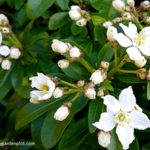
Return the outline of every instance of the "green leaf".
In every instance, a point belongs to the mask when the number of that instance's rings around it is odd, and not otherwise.
[[[67,129],[62,137],[62,138],[59,144],[59,149],[62,150],[75,150],[79,149],[79,147],[87,137],[89,134],[87,126],[87,118],[83,118],[85,119],[82,119],[77,122],[73,122],[72,125],[69,126],[68,129]]]
[[[139,144],[137,138],[135,138],[135,139],[131,145],[130,146],[130,150],[140,150]]]
[[[95,26],[98,25],[99,25],[105,22],[106,20],[106,19],[98,15],[91,15],[91,17],[92,21]]]
[[[37,104],[28,103],[22,107],[17,116],[16,120],[16,124],[15,128],[18,129],[23,127],[31,122],[37,118],[42,115],[49,110],[51,110],[57,107],[62,104],[66,99],[67,101],[69,97],[67,96],[65,96],[61,98],[55,100],[45,101],[43,103]]]
[[[148,81],[147,84],[147,99],[150,100],[150,81]]]
[[[68,10],[69,9],[68,4],[69,6],[69,1],[71,0],[64,0],[66,1],[62,0],[56,0],[57,5],[63,10]]]
[[[106,43],[99,52],[98,57],[98,62],[99,62],[103,60],[108,61],[108,62],[112,59],[113,55],[113,50],[110,44],[111,43]]]
[[[102,113],[104,106],[101,99],[97,99],[95,100],[90,102],[90,103],[88,111],[88,123],[89,131],[90,133],[94,133],[96,129],[93,125],[94,122],[98,121],[101,113]]]
[[[49,149],[53,147],[58,142],[62,135],[64,131],[71,121],[74,115],[82,109],[84,108],[87,103],[87,100],[85,98],[81,97],[80,98],[76,100],[72,106],[71,111],[68,117],[63,121],[58,121],[54,119],[54,113],[56,112],[50,112],[52,113],[48,114],[44,121],[41,132],[41,137],[42,143],[45,149]]]
[[[48,24],[48,28],[51,30],[55,30],[61,27],[66,24],[69,20],[68,13],[66,12],[59,12],[57,13],[56,13],[53,15],[51,17]]]
[[[28,0],[27,3],[26,9],[28,17],[31,19],[35,19],[39,17],[51,6],[52,6],[55,1],[56,0]]]

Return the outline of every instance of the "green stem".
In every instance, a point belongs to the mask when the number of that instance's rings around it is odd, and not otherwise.
[[[77,86],[73,84],[63,80],[61,80],[60,83],[61,83],[74,88],[79,88]]]
[[[81,92],[83,90],[79,89],[70,89],[66,91],[65,90],[64,94],[70,94],[75,93],[80,91]]]
[[[122,60],[119,65],[112,69],[108,74],[108,78],[112,77],[115,73],[119,71],[120,67],[121,69],[127,61],[128,59],[128,55],[126,54]]]
[[[122,73],[137,74],[137,71],[135,70],[127,70],[119,69],[118,71]]]
[[[80,95],[80,92],[78,92],[71,100],[72,104]]]
[[[91,73],[92,73],[96,70],[83,58],[82,58],[78,61]]]
[[[115,67],[116,67],[118,63],[117,54],[117,48],[114,48],[114,57]]]

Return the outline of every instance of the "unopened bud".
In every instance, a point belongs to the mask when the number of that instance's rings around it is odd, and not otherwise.
[[[138,70],[137,75],[139,78],[143,80],[146,79],[147,75],[147,70],[144,68],[142,68]]]
[[[75,58],[79,58],[81,56],[81,52],[80,49],[74,46],[74,47],[71,48],[69,52],[70,57]]]
[[[77,19],[76,24],[78,26],[85,26],[87,23],[87,19],[83,18],[82,18],[78,20]]]
[[[70,108],[66,105],[65,104],[63,105],[57,109],[54,115],[54,119],[60,121],[62,121],[66,119],[70,113]]]
[[[134,7],[135,5],[135,0],[127,0],[127,4],[131,7]]]
[[[5,56],[5,57],[9,55],[10,54],[10,50],[8,46],[3,45],[1,46],[0,47],[0,55]]]
[[[128,12],[124,12],[122,16],[122,19],[125,20],[131,20],[132,18],[131,14]]]
[[[100,97],[104,96],[105,92],[103,91],[106,89],[102,88],[99,88],[97,94],[98,97]]]
[[[112,42],[115,41],[116,41],[117,30],[114,26],[110,26],[109,28],[108,26],[107,33],[107,39]]]
[[[3,34],[9,34],[10,32],[10,28],[6,27],[2,27],[2,29],[1,29]]]
[[[125,2],[122,0],[113,0],[112,5],[117,11],[122,12],[125,10]]]
[[[149,24],[150,24],[150,17],[148,15],[145,19],[145,22]]]
[[[85,83],[85,81],[83,80],[79,80],[77,83],[78,88],[79,87],[83,87]]]
[[[142,68],[144,65],[145,67],[145,65],[147,61],[144,57],[145,56],[141,56],[141,59],[139,60],[134,60],[134,64],[139,68]]]
[[[113,25],[114,24],[120,23],[122,21],[122,17],[118,17],[112,20]]]
[[[94,72],[92,74],[90,78],[90,79],[94,84],[98,84],[102,82],[106,79],[106,72],[101,69],[97,70]]]
[[[20,57],[21,53],[19,49],[15,47],[12,47],[10,50],[10,57],[13,59],[18,59]]]
[[[0,14],[0,26],[8,26],[9,22],[8,18],[6,18],[8,17],[3,14]]]
[[[103,23],[103,27],[107,28],[113,25],[111,21],[107,21]]]
[[[58,87],[56,87],[53,93],[53,97],[55,98],[59,98],[63,96],[64,92],[64,90],[62,88]]]
[[[2,61],[1,65],[2,69],[7,70],[9,70],[12,64],[10,60],[6,59]]]
[[[105,61],[101,61],[100,66],[100,68],[107,70],[109,66],[109,62]]]
[[[86,88],[84,92],[84,95],[89,99],[95,99],[96,97],[96,93],[95,88]]]
[[[68,52],[71,47],[72,46],[68,43],[65,43],[60,41],[56,39],[54,39],[51,46],[53,51],[56,52],[61,53],[59,54],[63,54],[67,52]]]
[[[99,145],[100,145],[105,148],[108,147],[109,143],[110,145],[111,140],[111,136],[110,132],[105,132],[101,130],[101,131],[98,132],[98,141]]]
[[[147,0],[143,1],[140,3],[140,8],[144,10],[148,10],[150,7],[150,2]]]
[[[69,64],[69,61],[66,59],[61,59],[63,60],[59,60],[57,64],[58,64],[58,65],[61,69],[65,69],[68,68]]]

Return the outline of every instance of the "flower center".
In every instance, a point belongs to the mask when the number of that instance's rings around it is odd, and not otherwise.
[[[48,93],[49,88],[48,85],[44,84],[41,86],[41,90],[44,94]]]
[[[135,44],[139,45],[143,44],[144,40],[144,36],[142,34],[138,34],[138,36],[133,39],[135,40],[133,40]]]

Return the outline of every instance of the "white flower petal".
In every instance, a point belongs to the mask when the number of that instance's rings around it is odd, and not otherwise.
[[[112,114],[108,113],[104,112],[106,113],[102,113],[100,118],[99,122],[97,122],[93,123],[94,126],[101,130],[104,130],[106,132],[110,131],[115,127],[116,121],[115,123],[115,118]]]
[[[122,90],[119,96],[119,102],[122,109],[126,111],[132,111],[133,110],[136,103],[136,99],[133,93],[132,87],[130,85],[129,87]]]
[[[123,147],[124,150],[125,148],[125,150],[129,148],[129,143],[130,145],[133,141],[134,140],[134,136],[133,132],[134,134],[134,129],[127,125],[121,126],[118,125],[116,129],[116,132],[118,136],[119,140],[121,143]]]
[[[136,111],[132,112],[131,111],[130,117],[131,115],[131,120],[130,125],[134,128],[143,130],[147,128],[150,128],[150,121],[146,115],[144,113],[140,112],[134,112]]]
[[[150,27],[146,27],[141,30],[140,35],[149,36],[150,34]]]
[[[143,55],[148,56],[150,56],[150,45],[149,47],[145,45],[143,46],[144,45],[140,45],[139,48]]]
[[[127,36],[132,40],[136,35],[137,37],[138,32],[137,34],[137,27],[133,24],[130,22],[129,25],[129,27],[126,26],[121,23],[119,24],[123,30],[126,35]]]
[[[131,60],[139,60],[143,57],[142,56],[139,50],[135,47],[129,47],[126,51],[129,56]]]
[[[124,47],[128,47],[132,45],[132,42],[128,37],[121,33],[119,33],[116,35],[116,39],[121,46]]]
[[[110,95],[106,95],[108,96],[101,97],[104,99],[104,103],[107,107],[107,111],[113,113],[111,114],[116,114],[120,109],[120,105],[118,100],[114,97]]]

